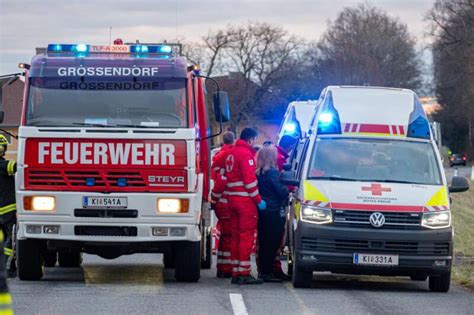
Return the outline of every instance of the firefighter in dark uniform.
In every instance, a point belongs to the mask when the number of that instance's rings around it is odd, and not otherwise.
[[[6,160],[4,157],[7,149],[8,142],[4,135],[0,135],[0,215],[2,227],[2,231],[4,236],[4,242],[3,254],[5,255],[4,264],[8,270],[9,276],[15,276],[16,272],[16,264],[14,248],[14,227],[16,224],[16,209],[14,176],[17,170],[15,161]],[[10,265],[6,266],[9,261]]]
[[[0,315],[12,315],[14,314],[11,306],[12,302],[11,296],[8,289],[6,275],[5,265],[5,261],[3,251],[3,233],[0,229]]]

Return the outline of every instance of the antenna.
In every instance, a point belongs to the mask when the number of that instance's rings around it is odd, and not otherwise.
[[[109,29],[109,46],[111,46],[112,31],[112,26],[110,26]]]
[[[175,21],[176,35],[175,33],[176,38],[175,41],[178,41],[178,4],[179,0],[176,0],[175,7],[176,10],[175,15]]]

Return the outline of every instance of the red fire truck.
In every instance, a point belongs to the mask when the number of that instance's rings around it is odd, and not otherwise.
[[[210,269],[211,223],[208,204],[210,150],[210,129],[206,103],[205,78],[180,55],[181,46],[164,44],[139,44],[106,46],[79,44],[50,44],[44,52],[34,56],[30,65],[22,64],[26,77],[22,120],[19,135],[17,186],[18,231],[17,251],[19,279],[24,280],[37,280],[43,278],[43,266],[79,267],[82,261],[82,253],[95,254],[108,259],[135,253],[164,253],[165,267],[175,267],[175,278],[179,281],[198,281],[202,267]],[[218,90],[213,96],[216,119],[222,123],[229,119],[227,93]]]

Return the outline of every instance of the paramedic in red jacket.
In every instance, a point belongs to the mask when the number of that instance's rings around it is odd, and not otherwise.
[[[226,197],[223,193],[227,182],[225,176],[225,161],[228,154],[233,146],[235,140],[235,136],[233,132],[229,131],[223,134],[223,140],[224,144],[219,152],[214,156],[211,168],[212,170],[212,178],[214,182],[214,186],[211,193],[211,203],[216,215],[218,219],[217,227],[220,233],[220,237],[218,245],[217,258],[217,278],[230,278],[232,275],[232,266],[230,258],[231,253],[230,249],[232,233],[231,228],[231,218],[228,206],[228,201]]]
[[[258,184],[255,171],[256,169],[254,146],[259,133],[254,129],[250,128],[245,128],[242,132],[239,139],[231,150],[226,159],[226,170],[227,186],[225,194],[227,195],[229,209],[231,213],[232,234],[231,253],[231,259],[233,264],[232,279],[232,284],[260,284],[264,281],[254,278],[251,274],[251,263],[250,258],[255,239],[258,221],[257,207],[262,210],[266,209],[266,204],[259,195]]]

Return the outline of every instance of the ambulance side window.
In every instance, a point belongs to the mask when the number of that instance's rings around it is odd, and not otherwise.
[[[299,141],[297,148],[297,151],[292,162],[293,170],[295,171],[297,180],[298,178],[300,180],[303,167],[306,154],[308,146],[309,146],[309,140],[310,139],[306,138]]]

